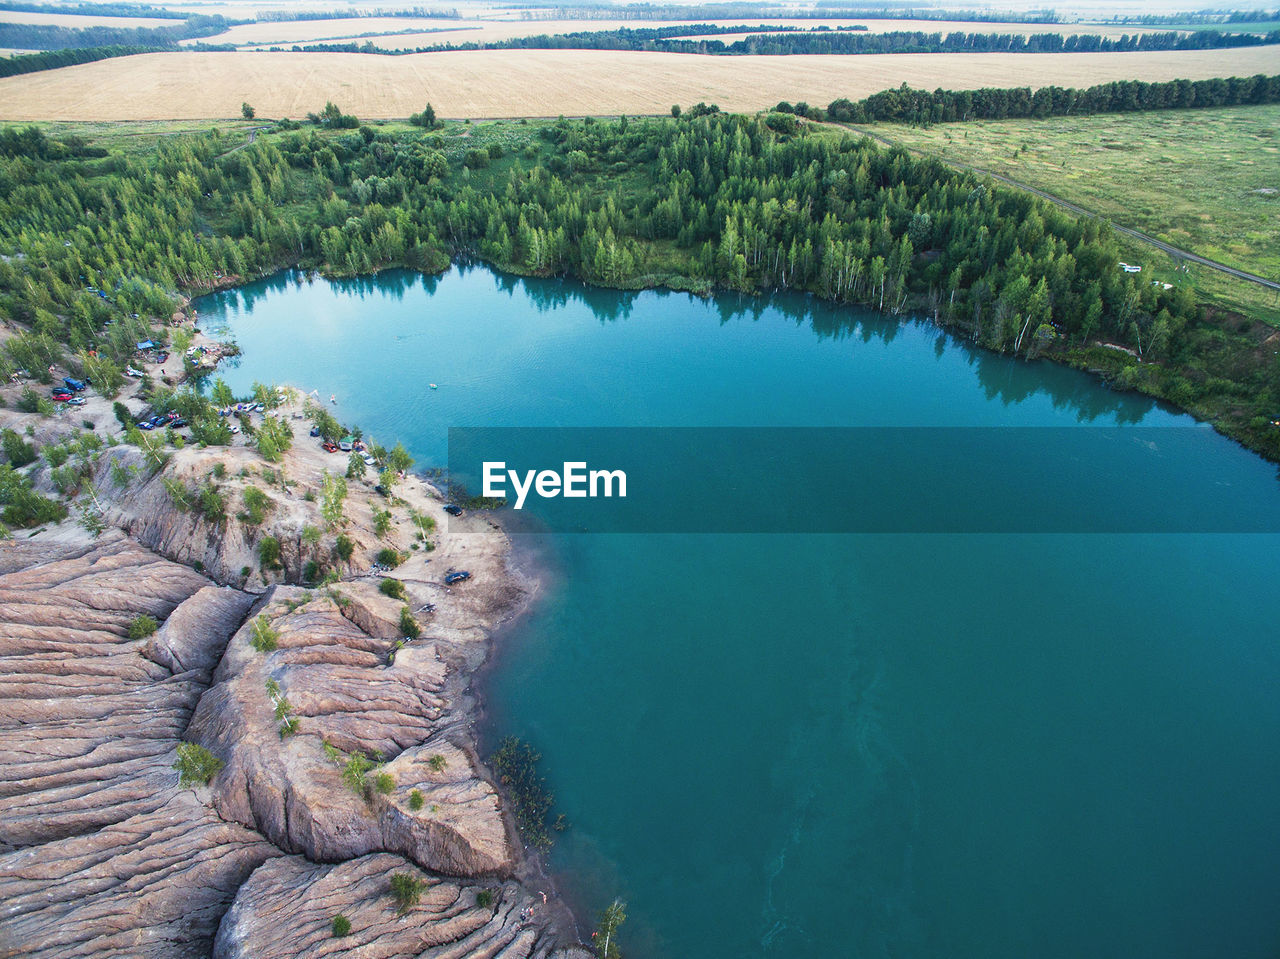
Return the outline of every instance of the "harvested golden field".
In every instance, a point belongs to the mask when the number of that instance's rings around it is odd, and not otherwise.
[[[0,120],[137,120],[238,118],[242,101],[252,102],[261,117],[301,117],[330,101],[363,118],[405,117],[430,101],[442,117],[484,117],[667,113],[672,103],[715,102],[728,111],[752,111],[789,99],[824,104],[840,96],[859,97],[907,82],[922,88],[1031,85],[1083,86],[1118,79],[1164,80],[1278,72],[1280,47],[1270,46],[1229,51],[1038,54],[924,54],[732,57],[608,51],[501,50],[393,56],[327,53],[158,52],[0,79]]]
[[[299,21],[261,22],[236,25],[224,32],[208,37],[185,41],[186,45],[199,42],[212,44],[255,45],[286,45],[311,43],[323,40],[342,40],[358,36],[410,30],[425,32],[436,30],[453,30],[463,25],[473,26],[475,21],[398,17],[362,17]]]
[[[171,27],[180,25],[182,21],[173,19],[155,18],[98,16],[21,11],[0,10],[0,22],[55,26],[76,29],[95,27],[118,27],[124,29],[140,28]]]

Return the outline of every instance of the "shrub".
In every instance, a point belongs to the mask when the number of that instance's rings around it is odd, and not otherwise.
[[[417,639],[421,633],[421,628],[407,604],[401,608],[399,624],[402,634],[411,639]]]
[[[389,568],[393,568],[397,567],[403,563],[404,559],[403,555],[397,550],[390,548],[383,548],[377,552],[375,559],[377,563],[382,566]]]
[[[447,759],[441,754],[433,754],[428,761],[429,767],[435,772],[441,772],[447,767]]]
[[[0,520],[8,527],[30,528],[52,522],[59,522],[67,516],[67,508],[57,501],[38,495],[32,488],[28,479],[6,464],[0,467],[0,505],[4,506],[0,514]]]
[[[275,536],[266,536],[260,541],[258,550],[260,562],[260,567],[264,570],[277,570],[282,568],[281,557],[281,543]]]
[[[336,538],[334,550],[337,556],[344,561],[350,561],[354,553],[354,542],[345,534],[341,534]]]
[[[407,601],[407,596],[403,583],[398,580],[390,578],[383,578],[379,588],[381,593],[389,597],[403,601]]]
[[[338,913],[333,919],[331,924],[333,936],[337,938],[343,937],[349,934],[351,929],[351,922],[343,915]]]
[[[260,614],[254,619],[250,639],[250,643],[256,651],[265,653],[273,651],[278,647],[278,633],[271,625],[265,614]]]
[[[392,875],[390,882],[390,892],[397,906],[397,914],[404,914],[412,907],[418,905],[421,899],[421,894],[425,884],[421,878],[405,873],[397,873]]]
[[[494,902],[494,895],[491,889],[482,889],[477,892],[476,899],[476,903],[478,907],[485,909],[491,908]]]
[[[6,457],[14,468],[19,468],[35,461],[37,454],[34,447],[23,440],[17,433],[10,429],[4,429],[2,434],[3,440],[3,450]]]
[[[464,156],[464,165],[469,168],[474,169],[481,169],[490,166],[490,156],[487,150],[481,149],[469,149]]]
[[[128,626],[128,635],[130,639],[142,639],[150,636],[158,630],[158,620],[147,614],[140,614],[131,621]]]
[[[344,782],[353,793],[367,798],[368,782],[368,774],[374,767],[374,762],[361,751],[356,751],[349,756],[342,772],[342,778]]]
[[[238,515],[241,521],[254,526],[261,525],[274,504],[268,496],[255,486],[246,486],[242,494],[245,510]]]
[[[374,532],[380,538],[385,538],[390,531],[393,516],[390,510],[384,510],[374,507],[373,512]]]
[[[119,401],[113,402],[113,410],[115,417],[122,427],[127,430],[133,426],[133,422],[132,417],[126,405]]]
[[[226,505],[225,496],[209,481],[200,490],[197,503],[199,511],[207,521],[217,524],[224,522],[226,517]]]
[[[321,569],[319,563],[314,560],[310,560],[303,566],[302,577],[303,583],[313,583],[320,577]]]
[[[374,782],[374,788],[379,794],[388,795],[394,791],[395,785],[395,780],[390,774],[383,772],[376,775]]]
[[[415,789],[410,792],[409,803],[410,809],[416,812],[422,809],[425,800],[420,790]]]
[[[368,467],[363,458],[362,454],[353,451],[349,457],[346,473],[346,478],[351,479],[359,479],[363,477]]]
[[[180,773],[180,785],[185,787],[197,784],[206,785],[224,767],[224,762],[202,746],[192,743],[180,743],[177,748],[177,760],[172,767]]]

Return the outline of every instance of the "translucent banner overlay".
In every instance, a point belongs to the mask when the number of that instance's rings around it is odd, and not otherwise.
[[[484,494],[486,462],[492,489],[508,501],[499,511],[509,530],[575,533],[1145,533],[1280,532],[1280,487],[1275,468],[1206,428],[1126,428],[454,428],[449,431],[449,474],[474,497]],[[526,490],[521,508],[515,509],[520,487]]]

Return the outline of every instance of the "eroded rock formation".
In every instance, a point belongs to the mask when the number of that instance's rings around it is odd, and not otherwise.
[[[477,516],[450,525],[432,488],[409,477],[392,505],[363,486],[352,492],[343,526],[357,553],[339,572],[346,580],[320,590],[275,584],[318,554],[303,534],[319,520],[314,500],[301,492],[318,484],[330,461],[305,448],[268,470],[252,450],[184,450],[154,476],[134,449],[104,450],[96,479],[111,529],[95,540],[70,521],[24,541],[0,543],[0,917],[0,956],[310,956],[352,951],[361,956],[585,956],[518,879],[519,847],[472,750],[467,677],[483,657],[489,630],[523,595],[505,567],[506,543],[500,531]],[[226,764],[206,785],[182,786],[174,763],[183,741],[201,744]],[[192,488],[215,474],[228,511],[218,522],[173,502],[174,480]],[[379,577],[363,577],[377,549],[390,546],[409,558],[395,573],[407,594],[394,600],[378,590]],[[386,891],[395,872],[411,873],[425,883],[421,903],[399,917]],[[257,482],[272,500],[268,521],[250,526],[236,516],[248,482]],[[284,544],[284,571],[257,566],[257,542],[269,534]],[[475,574],[465,590],[443,587],[443,572],[463,564]],[[130,638],[130,627],[143,615],[160,624],[154,634]],[[416,613],[422,635],[405,643],[405,606]],[[351,935],[335,939],[331,920],[339,911],[351,921]],[[390,528],[374,535],[374,515],[394,505]],[[347,766],[355,756],[369,757],[371,767],[352,777]],[[422,535],[426,515],[440,527],[430,543]],[[290,480],[269,486],[271,469]],[[271,641],[253,640],[265,626]]]
[[[461,882],[429,875],[398,856],[378,853],[335,865],[315,864],[294,856],[276,859],[260,867],[244,885],[221,925],[214,948],[214,959],[287,959],[294,956],[359,955],[368,959],[389,959],[400,956],[535,959],[551,956],[588,958],[583,949],[557,950],[554,939],[535,921],[542,902],[517,884]],[[420,902],[400,915],[390,892],[390,878],[399,873],[421,881]],[[340,915],[349,922],[350,932],[335,938],[332,920]]]
[[[425,868],[454,875],[509,875],[515,862],[495,792],[477,773],[468,754],[438,735],[458,719],[449,694],[450,669],[429,633],[398,650],[391,665],[392,639],[369,635],[355,623],[384,623],[403,606],[365,583],[347,583],[316,594],[288,586],[273,590],[264,608],[233,637],[210,690],[201,700],[188,734],[228,763],[213,785],[214,803],[223,816],[259,830],[283,849],[321,861],[338,861],[376,851],[397,851]],[[343,771],[356,753],[381,763],[362,774],[362,783],[344,781]],[[269,630],[273,650],[254,649],[255,630]],[[282,737],[281,701],[298,728]],[[381,793],[375,785],[378,775],[389,777],[389,790]],[[419,791],[418,810],[411,809],[413,791]]]

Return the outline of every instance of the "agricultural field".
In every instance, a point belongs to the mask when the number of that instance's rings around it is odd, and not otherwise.
[[[441,116],[479,118],[605,114],[665,114],[673,103],[715,102],[728,111],[755,111],[785,100],[825,104],[838,97],[861,97],[907,82],[921,88],[1040,85],[1084,86],[1108,80],[1138,78],[1150,80],[1199,79],[1223,75],[1223,51],[1033,54],[1005,53],[723,57],[638,52],[527,50],[500,50],[397,56],[326,53],[161,52],[0,79],[0,121],[213,119],[239,117],[241,102],[252,103],[261,117],[301,117],[331,101],[364,118],[405,118],[430,101]],[[1243,75],[1276,70],[1276,49],[1259,47],[1231,51],[1229,71]]]
[[[223,33],[184,42],[186,46],[193,43],[230,44],[238,46],[304,44],[330,40],[346,40],[358,36],[394,33],[410,30],[434,35],[439,30],[455,31],[465,26],[474,26],[474,21],[400,17],[362,17],[293,21],[267,21],[235,25]]]
[[[1192,252],[1270,279],[1280,279],[1280,105],[1220,109],[942,124],[926,129],[890,124],[867,125],[867,130],[896,143],[1017,180]],[[1202,292],[1280,322],[1276,293],[1194,264],[1188,271]],[[1134,244],[1134,253],[1165,282],[1180,279],[1177,263],[1146,245]]]

